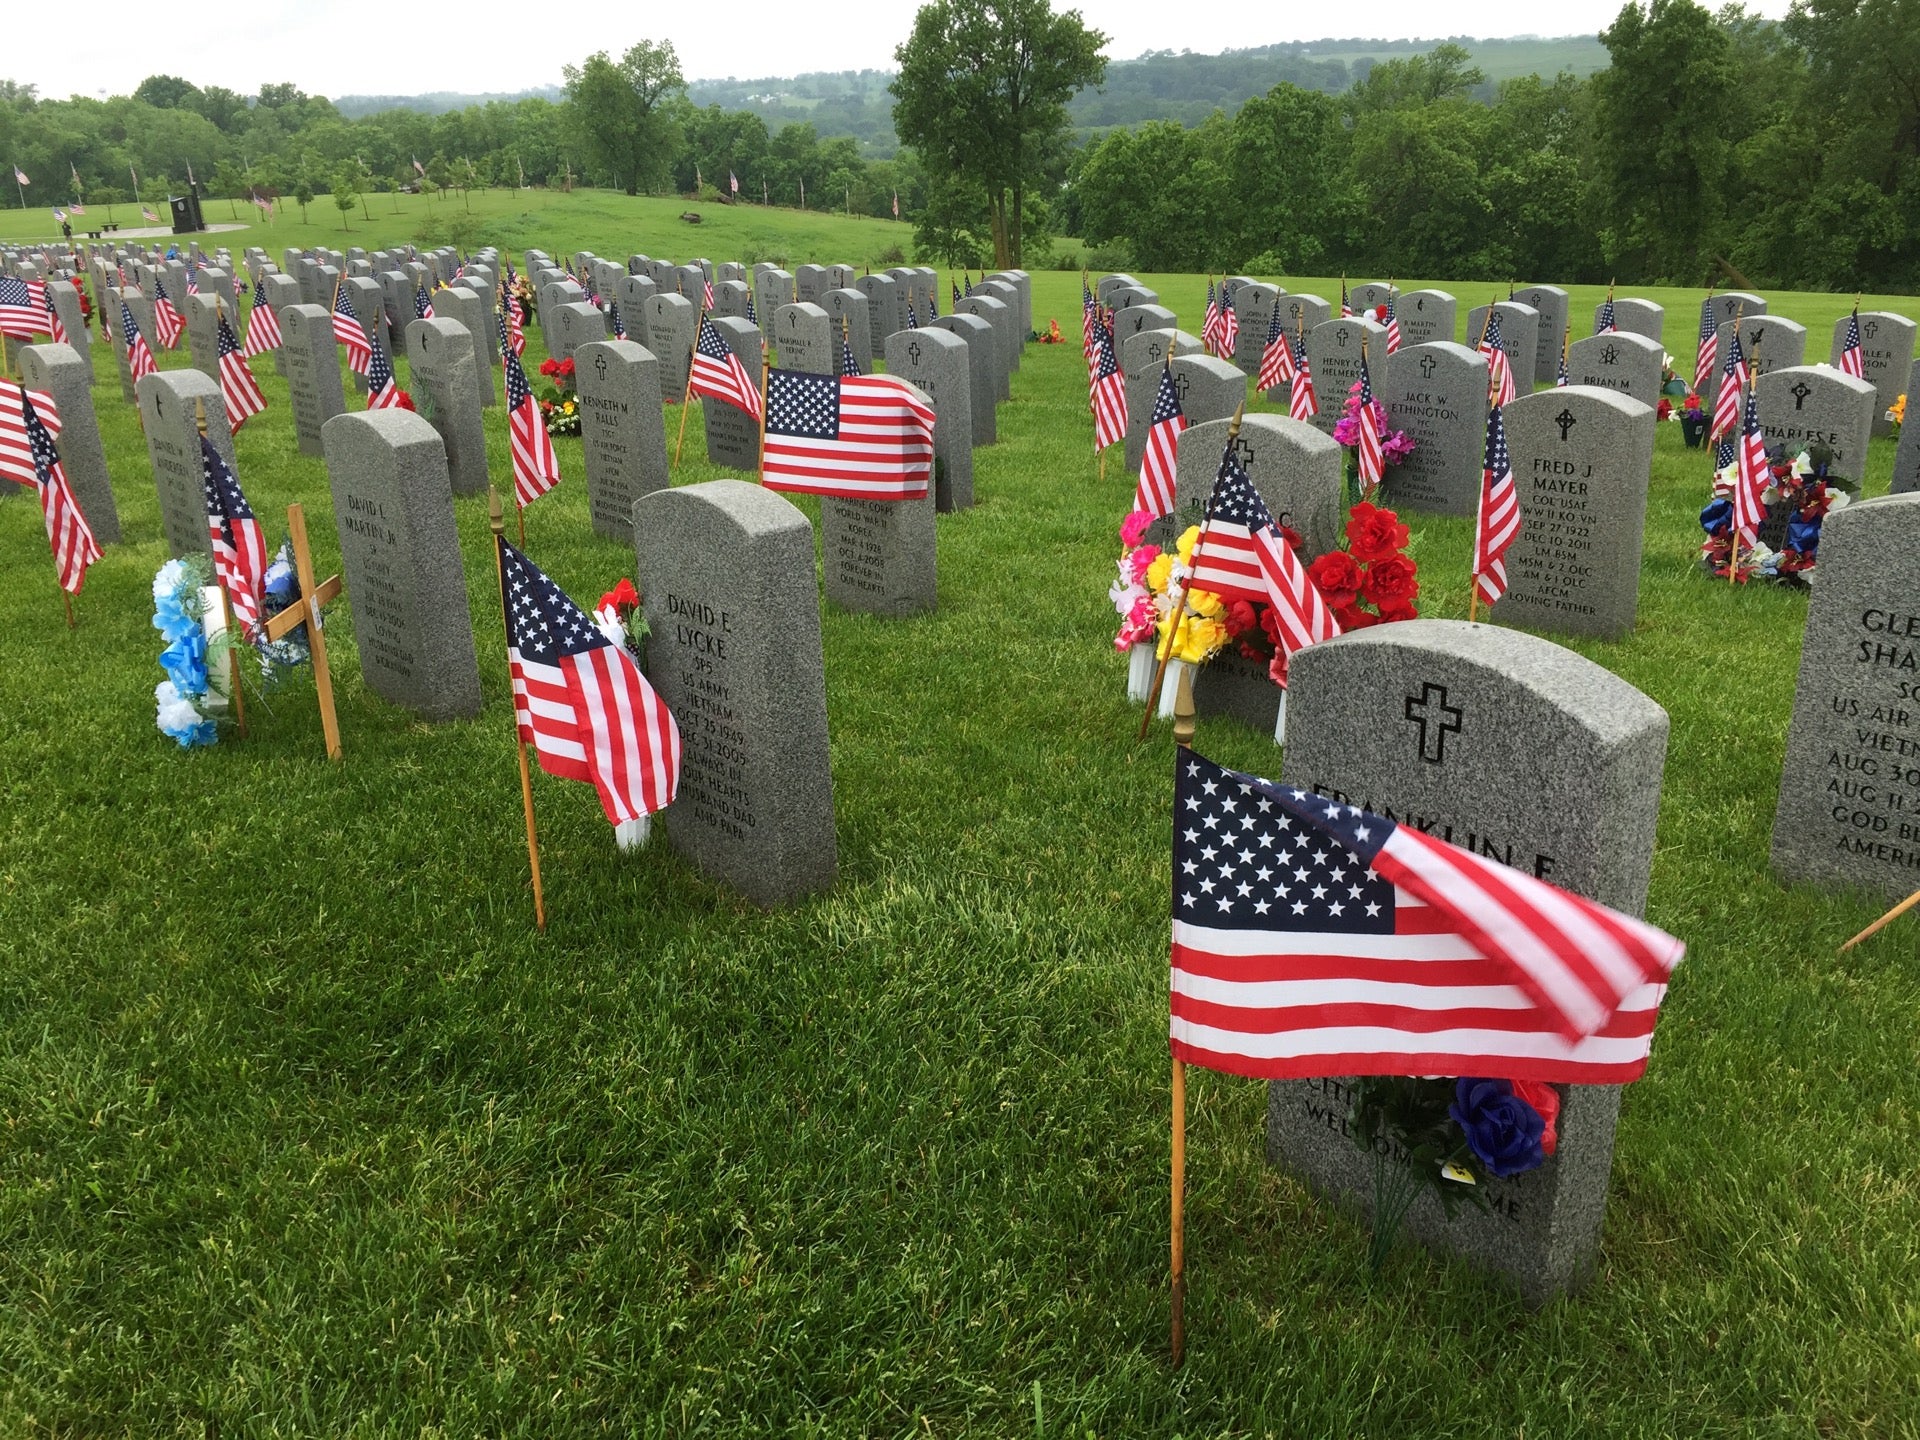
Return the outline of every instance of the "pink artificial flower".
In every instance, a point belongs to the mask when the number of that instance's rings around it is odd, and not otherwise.
[[[1124,546],[1130,550],[1139,545],[1154,518],[1148,511],[1136,510],[1130,513],[1123,522],[1120,531],[1120,537]]]
[[[1359,440],[1359,422],[1356,415],[1350,414],[1337,421],[1332,435],[1338,445],[1351,447],[1357,445]]]
[[[1125,562],[1129,584],[1144,584],[1147,571],[1162,552],[1161,547],[1153,545],[1142,545],[1132,551]]]
[[[1416,449],[1416,442],[1405,432],[1394,432],[1383,441],[1382,447],[1385,458],[1391,464],[1399,464]]]

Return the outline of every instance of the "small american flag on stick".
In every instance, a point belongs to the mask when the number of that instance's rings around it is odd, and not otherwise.
[[[689,385],[691,393],[721,401],[742,410],[757,422],[763,417],[759,386],[710,319],[703,316],[692,358]]]
[[[60,586],[71,595],[80,593],[88,566],[101,558],[101,551],[70,488],[54,444],[53,433],[42,420],[32,394],[5,381],[0,381],[0,434],[9,425],[8,402],[15,406],[32,462],[31,478],[37,489]]]
[[[1521,520],[1501,407],[1495,406],[1488,411],[1482,485],[1479,502],[1472,576],[1480,599],[1489,604],[1499,601],[1508,588],[1503,556],[1519,532]]]
[[[1094,449],[1096,453],[1124,440],[1128,421],[1125,381],[1116,359],[1111,328],[1105,324],[1099,324],[1094,337],[1094,352],[1091,364],[1091,403],[1094,415]]]
[[[365,328],[361,325],[349,291],[343,284],[336,288],[331,323],[335,339],[347,348],[349,366],[356,373],[365,377],[371,364],[372,350]]]
[[[120,304],[123,340],[132,379],[137,383],[141,379],[158,371],[150,348],[139,329],[130,309],[124,301]]]
[[[912,385],[897,377],[884,375],[844,377],[775,369],[768,372],[762,480],[768,489],[843,498],[892,501],[925,498],[932,475],[935,412]]]
[[[232,431],[237,432],[247,419],[265,409],[267,402],[251,372],[237,339],[222,310],[217,317],[217,347],[220,384]]]
[[[1643,1074],[1667,980],[1685,952],[1679,941],[1646,923],[1379,815],[1221,767],[1189,750],[1175,759],[1170,1038],[1175,1058],[1229,1073],[1267,1079],[1349,1075],[1487,1075],[1560,1083],[1624,1083]]]
[[[236,474],[204,434],[200,436],[206,512],[217,577],[227,595],[235,621],[249,638],[259,626],[267,555],[263,532],[238,482]]]
[[[517,504],[523,508],[557,485],[561,478],[555,451],[545,426],[544,417],[534,397],[518,355],[509,347],[503,357],[510,444]],[[506,321],[503,316],[500,323],[504,342]]]
[[[1710,295],[1701,308],[1701,323],[1697,349],[1693,388],[1697,394],[1701,393],[1712,378],[1717,358],[1717,327],[1713,318],[1713,309]]]
[[[1284,336],[1280,318],[1280,309],[1276,299],[1270,318],[1263,358],[1255,388],[1269,394],[1291,384],[1293,370],[1293,358],[1291,346]]]
[[[170,300],[163,280],[155,276],[154,319],[156,338],[163,349],[172,350],[176,348],[184,331],[184,320]]]
[[[263,286],[256,285],[249,313],[244,354],[250,359],[268,351],[280,348],[283,338],[276,314],[266,298]]]
[[[1181,436],[1188,425],[1169,367],[1162,366],[1154,406],[1146,437],[1142,463],[1133,508],[1157,517],[1171,514],[1174,509],[1178,450]]]
[[[1864,351],[1857,303],[1848,318],[1838,368],[1842,373],[1858,378],[1864,378]]]

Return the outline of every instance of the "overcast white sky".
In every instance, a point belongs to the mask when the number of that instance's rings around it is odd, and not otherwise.
[[[599,48],[618,51],[643,38],[672,40],[689,79],[789,75],[809,71],[891,67],[893,49],[909,31],[918,0],[827,0],[734,0],[721,4],[626,5],[586,3],[541,8],[495,0],[472,0],[430,24],[413,6],[390,12],[361,0],[265,0],[210,24],[194,19],[192,7],[163,24],[150,0],[97,0],[85,8],[84,32],[121,38],[109,46],[52,43],[13,48],[0,61],[0,77],[37,85],[42,96],[125,94],[155,71],[253,94],[265,83],[291,81],[305,91],[327,95],[513,91],[559,82],[561,66]],[[1595,34],[1617,14],[1623,0],[1423,0],[1374,0],[1363,6],[1250,3],[1246,0],[1207,4],[1199,14],[1174,0],[1084,0],[1081,14],[1112,37],[1108,56],[1122,60],[1153,49],[1210,51],[1349,34],[1377,38]],[[1748,8],[1783,15],[1788,0],[1761,0]],[[678,15],[664,33],[650,26]]]

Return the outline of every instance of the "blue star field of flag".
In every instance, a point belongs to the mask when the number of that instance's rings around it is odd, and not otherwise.
[[[1177,759],[1172,911],[1176,919],[1217,929],[1392,935],[1395,922],[1394,885],[1374,873],[1346,841],[1357,841],[1368,855],[1376,852],[1392,825],[1354,807],[1338,805],[1307,792],[1234,772],[1190,752]]]
[[[367,373],[368,395],[377,395],[395,383],[395,373],[386,349],[376,335],[372,347],[372,354]]]
[[[510,345],[505,343],[505,323],[503,318],[501,322],[503,338],[504,367],[506,378],[506,407],[511,412],[531,400],[531,390],[522,364]]]
[[[31,400],[23,392],[21,396],[23,418],[36,479],[43,487],[53,481],[54,468],[58,463],[57,451],[52,438]]]
[[[241,355],[241,348],[230,324],[223,313],[218,316],[217,324],[218,340],[218,357],[223,359],[230,355]]]
[[[515,547],[502,540],[502,580],[508,620],[507,643],[518,650],[523,659],[554,666],[562,656],[579,655],[610,644],[593,622],[552,580]]]
[[[254,513],[239,486],[234,472],[217,450],[202,435],[203,489],[208,516],[224,519],[230,538],[235,525],[255,519]]]
[[[770,432],[821,440],[835,440],[839,434],[839,383],[836,377],[775,369],[770,372],[767,393],[767,427]]]
[[[1183,414],[1177,389],[1167,368],[1163,367],[1154,406],[1149,423],[1153,427],[1178,418]]]
[[[1244,526],[1250,533],[1274,525],[1272,514],[1254,487],[1235,450],[1230,446],[1226,453],[1205,509],[1206,520]]]
[[[1501,407],[1496,406],[1491,409],[1484,456],[1484,468],[1497,477],[1510,471],[1510,457]]]

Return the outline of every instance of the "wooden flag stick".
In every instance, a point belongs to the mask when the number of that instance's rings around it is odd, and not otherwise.
[[[342,584],[338,575],[319,585],[315,583],[302,504],[295,502],[288,507],[289,542],[293,551],[300,601],[264,622],[268,641],[277,641],[304,624],[307,628],[308,643],[314,671],[316,693],[328,758],[337,762],[343,757],[324,636],[322,607],[340,594]]]
[[[1916,891],[1867,927],[1840,946],[1840,952],[1844,953],[1880,931],[1890,923],[1920,904],[1920,891]]]
[[[1186,1294],[1185,1265],[1186,1075],[1185,1061],[1177,1057],[1172,1060],[1171,1085],[1170,1302],[1170,1348],[1173,1368],[1183,1366],[1185,1345],[1184,1316]],[[1196,725],[1190,676],[1183,673],[1177,684],[1174,709],[1174,738],[1178,749],[1191,751]]]
[[[683,392],[681,418],[673,463],[675,468],[679,464],[683,447],[691,396],[693,357],[697,351],[700,328],[705,319],[704,296],[701,309],[697,313],[694,342],[690,351],[688,380]]]
[[[543,934],[546,926],[533,797],[525,742],[520,738],[517,719],[515,734],[531,873],[537,929]],[[510,626],[503,580],[503,555],[501,547],[504,537],[504,514],[497,490],[489,485],[489,509],[490,527],[495,540],[496,577],[501,586],[501,604],[504,626]]]
[[[1204,518],[1190,557],[1188,581],[1182,586],[1181,603],[1164,641],[1157,644],[1157,662],[1146,703],[1146,708],[1135,742],[1144,740],[1156,709],[1179,628],[1189,612],[1189,601],[1192,588],[1192,573],[1197,572],[1199,559],[1207,533],[1207,522]],[[1231,419],[1227,444],[1229,449],[1235,444],[1244,420],[1244,399]],[[1174,549],[1177,554],[1177,536]]]

